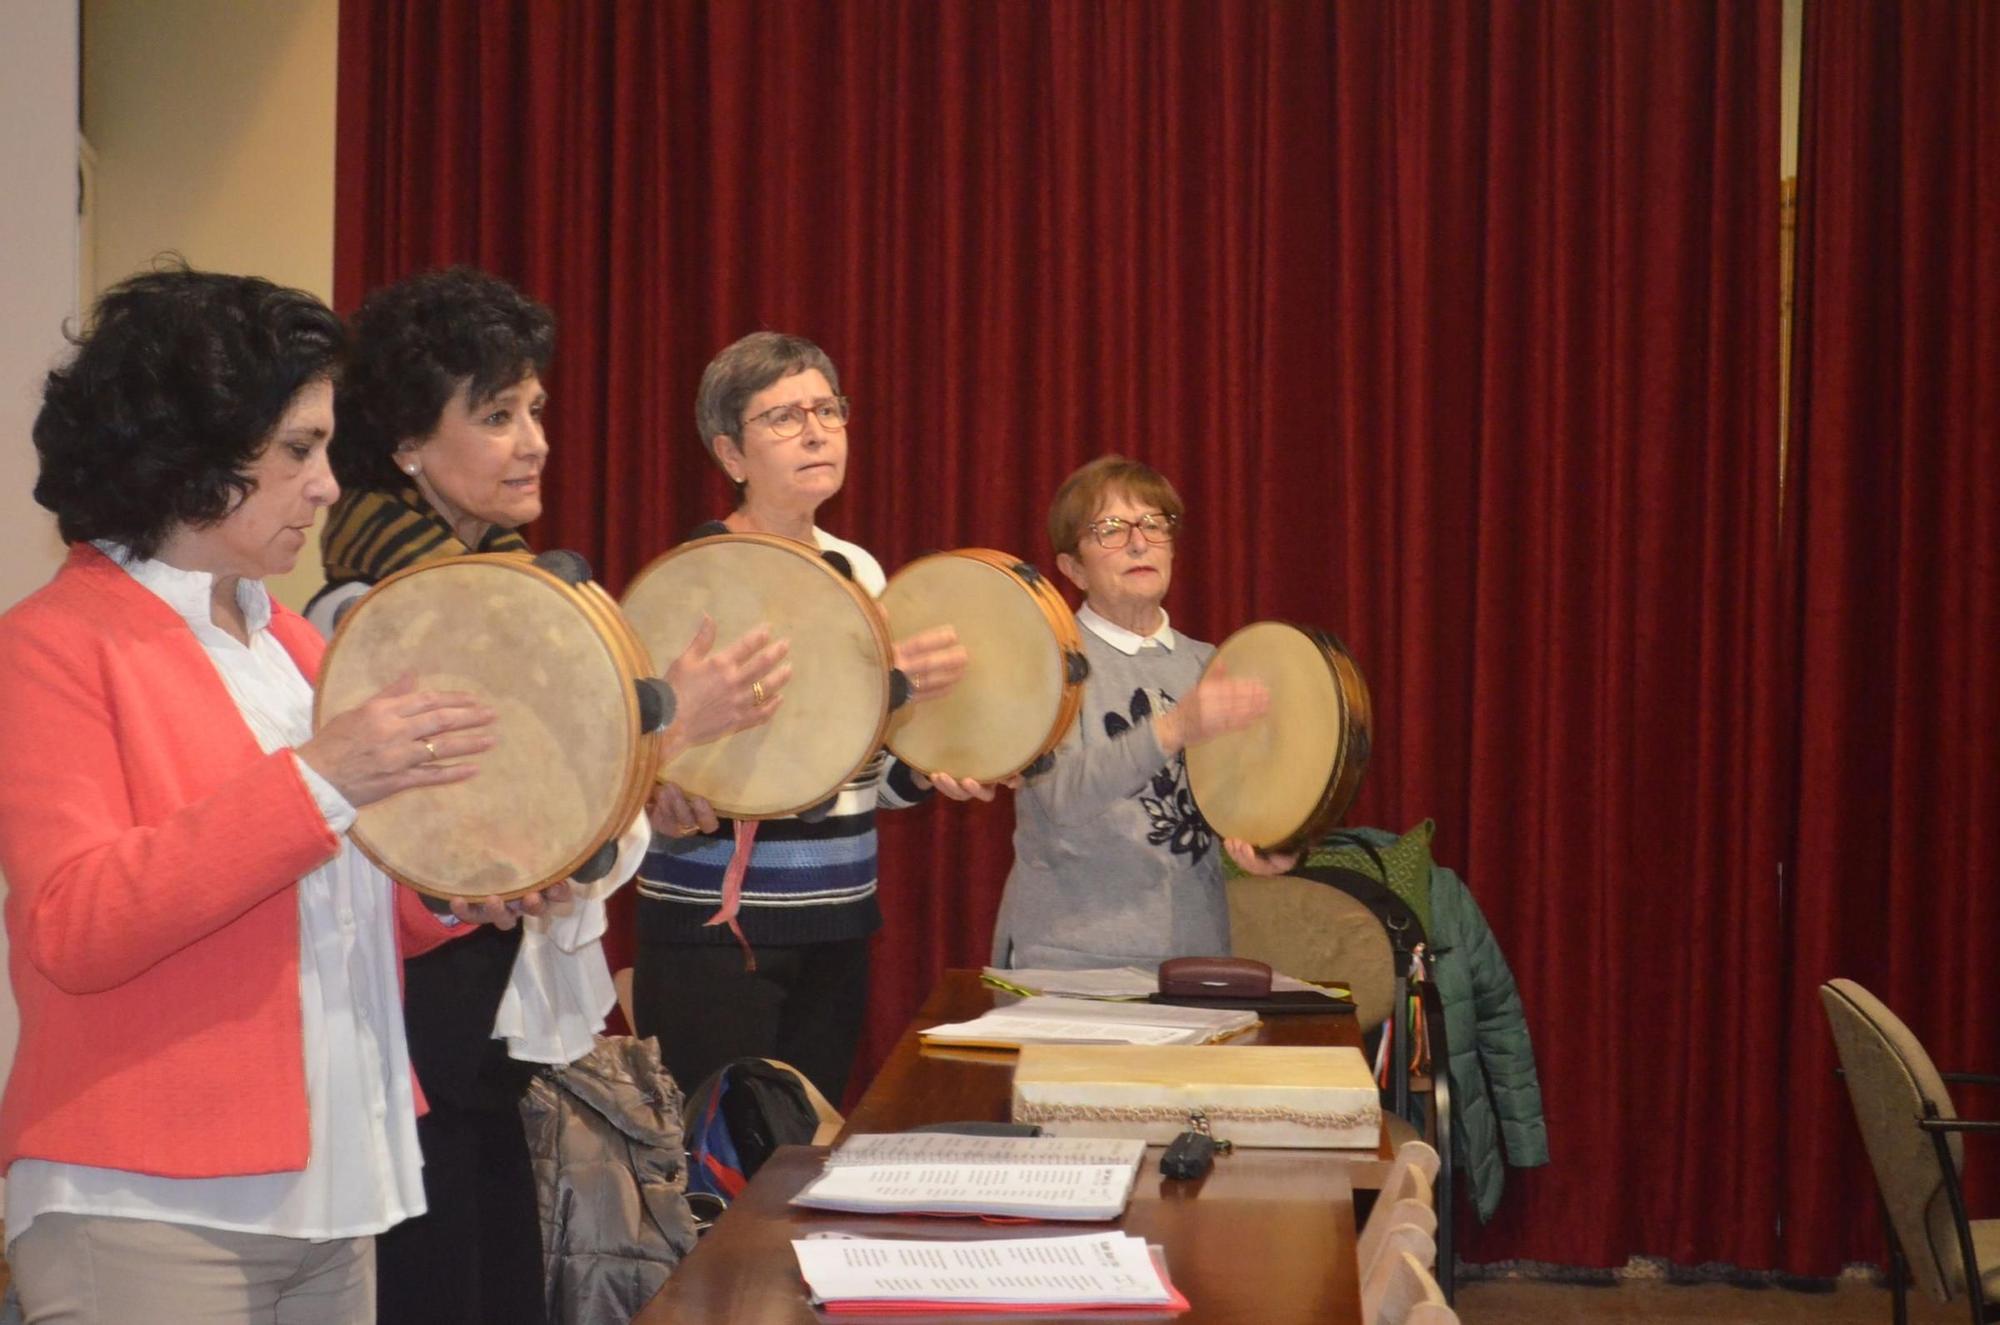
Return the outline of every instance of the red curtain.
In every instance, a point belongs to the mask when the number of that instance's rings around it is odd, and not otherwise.
[[[1787,1003],[1793,1022],[1786,1064],[1793,1094],[1786,1154],[1794,1264],[1807,1268],[1883,1255],[1878,1222],[1866,1214],[1872,1181],[1848,1105],[1831,1075],[1834,1057],[1815,987],[1835,975],[1860,980],[1901,1015],[1945,1070],[2000,1071],[2000,655],[2000,6],[1977,3],[1816,0],[1806,7],[1792,465],[1788,499],[1800,529],[1798,597],[1800,721],[1796,866],[1787,898],[1796,952]],[[1971,1175],[1991,1174],[2000,1158],[1976,1137],[1967,1146]],[[2000,1099],[1973,1092],[1957,1102],[1971,1116],[2000,1117]],[[1815,1220],[1810,1212],[1841,1208],[1852,1217]]]
[[[1375,763],[1354,818],[1395,827],[1437,816],[1439,857],[1467,875],[1519,976],[1540,1058],[1555,1164],[1523,1178],[1470,1253],[1613,1265],[1634,1253],[1773,1264],[1778,1209],[1767,1157],[1783,1112],[1770,1066],[1783,1050],[1777,876],[1790,783],[1781,708],[1776,443],[1778,5],[1021,3],[944,0],[624,5],[343,0],[336,281],[341,304],[413,268],[466,260],[513,278],[558,311],[549,510],[531,538],[586,551],[612,588],[727,499],[690,426],[694,382],[715,348],[760,325],[796,330],[827,346],[857,404],[849,488],[822,521],[895,566],[923,548],[989,544],[1049,562],[1041,515],[1060,476],[1106,449],[1140,455],[1172,475],[1192,509],[1169,606],[1177,624],[1210,641],[1257,617],[1313,620],[1340,631],[1367,670],[1378,706]],[[1010,855],[1007,807],[936,805],[884,818],[882,942],[863,1080],[941,968],[980,962]]]

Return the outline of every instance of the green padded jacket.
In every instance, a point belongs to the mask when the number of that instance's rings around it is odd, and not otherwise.
[[[1392,889],[1411,905],[1424,925],[1432,954],[1429,968],[1444,1009],[1454,1113],[1453,1151],[1480,1220],[1487,1221],[1500,1203],[1506,1165],[1523,1168],[1546,1165],[1549,1155],[1538,1078],[1525,1014],[1511,969],[1469,889],[1453,871],[1435,864],[1429,851],[1435,824],[1427,820],[1399,838],[1378,828],[1349,830],[1376,847]],[[1309,864],[1339,866],[1377,877],[1376,865],[1358,846],[1336,845],[1313,852]]]

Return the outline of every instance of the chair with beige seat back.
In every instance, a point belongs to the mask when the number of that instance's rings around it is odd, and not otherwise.
[[[1940,1073],[1919,1041],[1895,1014],[1855,982],[1839,978],[1822,986],[1820,991],[1859,1128],[1878,1183],[1890,1248],[1894,1320],[1900,1325],[1907,1319],[1906,1278],[1912,1276],[1927,1294],[1943,1304],[1965,1296],[1975,1325],[2000,1318],[2000,1219],[1969,1220],[1961,1180],[1963,1145],[1960,1133],[2000,1133],[2000,1120],[1962,1119],[1955,1111],[1946,1083],[2000,1085],[2000,1075]]]
[[[1263,961],[1277,971],[1309,981],[1344,984],[1350,989],[1357,1022],[1371,1034],[1389,1018],[1396,1004],[1398,953],[1383,917],[1335,880],[1338,871],[1324,877],[1235,877],[1227,881],[1233,954]],[[1444,1156],[1442,1180],[1432,1168],[1439,1225],[1435,1231],[1441,1281],[1449,1299],[1455,1258],[1452,1221],[1451,1112],[1443,1008],[1435,986],[1425,982],[1406,988],[1424,1025],[1435,1073],[1395,1073],[1388,1092],[1386,1125],[1391,1146],[1397,1150],[1426,1133],[1436,1146],[1432,1157]],[[1408,1017],[1400,1022],[1404,1036],[1391,1060],[1408,1065]],[[1408,1099],[1412,1091],[1429,1098],[1427,1110],[1411,1109]],[[1422,1135],[1408,1116],[1423,1116],[1428,1127]],[[1421,934],[1412,934],[1405,942],[1421,942]]]
[[[1276,971],[1312,982],[1345,984],[1350,990],[1357,1020],[1364,1029],[1376,1027],[1389,1016],[1393,995],[1394,975],[1390,938],[1368,906],[1341,890],[1313,880],[1288,876],[1248,877],[1231,878],[1227,883],[1233,954],[1265,962]]]

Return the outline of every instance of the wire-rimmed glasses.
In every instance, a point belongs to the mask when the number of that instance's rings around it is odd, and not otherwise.
[[[813,402],[808,405],[788,404],[774,407],[744,420],[744,424],[761,423],[774,438],[789,439],[803,432],[808,413],[817,418],[823,429],[832,432],[843,430],[851,412],[849,397],[839,395]]]
[[[1181,523],[1181,516],[1173,514],[1149,514],[1131,520],[1115,517],[1101,519],[1086,526],[1100,547],[1109,550],[1118,550],[1128,546],[1135,528],[1147,543],[1158,545],[1172,541],[1176,536]]]

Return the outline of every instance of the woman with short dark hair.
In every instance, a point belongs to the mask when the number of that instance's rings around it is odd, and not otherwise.
[[[142,274],[106,294],[70,360],[49,375],[33,434],[41,466],[35,498],[55,513],[70,555],[52,582],[0,617],[0,855],[21,1040],[0,1113],[9,1263],[29,1320],[365,1321],[373,1318],[373,1235],[423,1209],[414,1088],[398,1005],[400,961],[484,920],[512,924],[504,906],[461,902],[439,917],[386,877],[345,836],[358,808],[405,790],[473,777],[493,714],[470,696],[393,687],[314,729],[312,684],[322,647],[318,635],[265,592],[262,578],[291,569],[317,513],[339,493],[326,461],[342,327],[316,298],[257,279],[175,269]]]
[[[429,1212],[380,1239],[378,1297],[382,1318],[438,1325],[538,1325],[544,1318],[539,1214],[520,1106],[537,1064],[565,1065],[589,1050],[616,996],[600,942],[606,926],[604,899],[633,874],[651,833],[642,813],[621,842],[618,864],[596,884],[579,887],[568,913],[470,939],[406,963],[406,1007],[411,1056],[433,1109],[419,1122]],[[498,277],[463,266],[413,275],[370,294],[352,320],[352,347],[335,404],[340,425],[331,458],[346,491],[329,514],[321,542],[329,583],[308,608],[307,617],[330,634],[341,612],[375,583],[401,570],[468,552],[527,552],[519,529],[541,513],[541,477],[551,449],[542,424],[555,323],[550,310]],[[668,753],[763,721],[769,711],[751,703],[752,682],[773,695],[789,675],[784,646],[759,630],[712,654],[708,630],[668,672],[680,710],[664,737]]]

